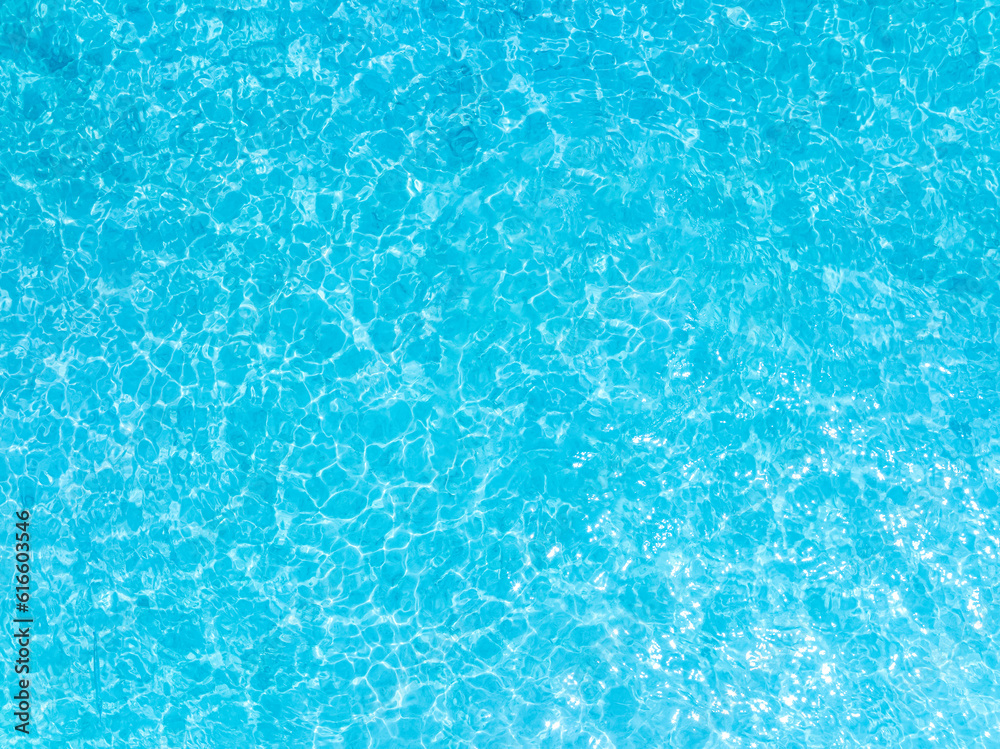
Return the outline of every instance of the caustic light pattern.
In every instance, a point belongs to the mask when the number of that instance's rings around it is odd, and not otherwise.
[[[594,2],[562,0],[380,2],[9,2],[0,7],[0,466],[4,518],[29,507],[33,533],[33,725],[47,747],[455,747],[696,748],[993,747],[1000,745],[998,430],[1000,10],[984,2]]]

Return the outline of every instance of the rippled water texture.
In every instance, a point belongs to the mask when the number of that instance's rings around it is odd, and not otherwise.
[[[31,507],[36,551],[35,725],[49,747],[368,747],[783,748],[1000,746],[998,429],[1000,10],[983,2],[754,2],[735,8],[711,3],[465,2],[29,3],[12,0],[0,8],[0,475],[5,515]]]

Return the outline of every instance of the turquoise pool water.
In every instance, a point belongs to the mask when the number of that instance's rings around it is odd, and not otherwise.
[[[32,511],[32,721],[38,747],[648,748],[1000,747],[998,454],[1000,10],[983,2],[680,3],[504,2],[6,2],[0,11],[0,486],[12,540],[15,511]],[[9,742],[13,654],[8,646],[3,666]],[[13,539],[3,555],[13,576]]]

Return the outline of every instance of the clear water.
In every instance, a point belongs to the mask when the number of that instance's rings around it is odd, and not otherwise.
[[[5,515],[30,507],[36,542],[35,745],[51,747],[601,747],[1000,747],[998,430],[1000,9],[981,3],[749,1],[741,7],[707,3],[477,2],[10,2],[0,8],[0,473]]]

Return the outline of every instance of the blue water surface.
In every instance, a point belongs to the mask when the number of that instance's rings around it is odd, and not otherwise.
[[[0,9],[0,460],[7,572],[13,576],[13,512],[29,507],[33,520],[33,746],[78,748],[677,748],[1000,747],[1000,506],[1000,254],[1000,7],[981,2],[748,0],[741,6],[696,1],[611,3],[561,0],[282,1],[8,0]],[[4,742],[12,742],[13,647],[3,649]]]

